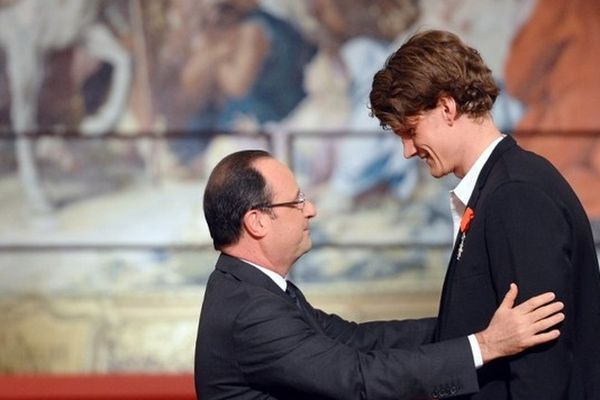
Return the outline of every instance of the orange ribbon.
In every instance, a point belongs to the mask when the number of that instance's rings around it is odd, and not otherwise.
[[[462,217],[460,227],[460,232],[465,234],[468,230],[470,226],[472,220],[474,219],[475,215],[473,210],[469,207],[467,207]]]

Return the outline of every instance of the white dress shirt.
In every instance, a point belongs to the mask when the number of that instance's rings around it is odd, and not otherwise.
[[[481,154],[467,173],[454,189],[450,191],[450,206],[453,223],[453,242],[456,242],[462,217],[465,211],[470,197],[475,187],[479,174],[495,148],[504,137],[504,135],[493,141]],[[472,351],[476,368],[482,367],[483,363],[480,347],[474,334],[468,336]]]

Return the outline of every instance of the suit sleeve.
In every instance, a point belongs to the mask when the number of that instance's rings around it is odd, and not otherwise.
[[[397,348],[402,349],[413,349],[420,345],[432,343],[436,322],[436,318],[409,319],[400,321],[380,321],[368,322],[360,324],[345,320],[334,314],[329,314],[314,308],[305,299],[303,294],[300,294],[304,303],[308,308],[313,317],[329,337],[363,351]]]
[[[286,302],[267,295],[253,297],[237,316],[234,332],[234,344],[240,367],[249,383],[254,386],[264,388],[276,397],[283,398],[304,397],[308,398],[355,399],[408,399],[428,397],[438,398],[475,392],[478,388],[476,374],[467,337],[435,344],[420,346],[411,351],[398,349],[362,351],[345,344],[311,328],[302,318],[298,312]]]
[[[571,306],[569,302],[573,270],[570,260],[570,228],[566,212],[556,201],[534,185],[514,182],[500,186],[493,194],[485,213],[486,219],[485,236],[498,303],[501,302],[505,289],[511,281],[517,283],[519,288],[518,304],[535,295],[548,291],[555,292],[558,299],[564,302],[567,319],[566,324],[561,326],[561,338],[557,341],[530,349],[508,360],[511,376],[510,397],[516,400],[523,399],[542,398],[547,400],[564,398],[569,374],[570,357],[567,343],[569,339],[568,326],[568,318],[574,316],[569,311]]]
[[[432,343],[436,320],[435,318],[429,318],[395,321],[382,321],[368,322],[359,324],[347,321],[334,314],[328,314],[316,309],[312,312],[328,336],[346,344],[364,351],[390,349],[394,348],[401,349],[413,349],[420,345]]]

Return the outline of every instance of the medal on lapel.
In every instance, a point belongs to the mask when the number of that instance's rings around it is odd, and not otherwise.
[[[467,207],[465,211],[461,220],[460,229],[460,241],[456,256],[457,262],[461,258],[463,251],[466,234],[470,226],[471,222],[475,216],[473,209]]]

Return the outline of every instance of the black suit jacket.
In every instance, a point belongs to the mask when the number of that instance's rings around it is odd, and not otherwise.
[[[379,399],[415,399],[438,398],[477,391],[477,379],[468,339],[464,337],[437,344],[421,345],[432,340],[435,320],[429,319],[356,324],[312,308],[300,293],[301,308],[267,276],[254,267],[238,259],[222,254],[208,282],[200,318],[195,357],[195,379],[197,395],[202,400],[225,399]]]
[[[520,148],[512,137],[506,137],[497,146],[482,170],[468,205],[474,210],[475,216],[466,234],[462,255],[457,261],[459,236],[449,266],[443,289],[436,333],[436,340],[445,340],[485,328],[512,281],[519,285],[518,302],[546,291],[554,291],[565,304],[566,319],[560,327],[561,335],[558,341],[532,349],[512,358],[498,360],[485,366],[478,371],[481,392],[464,398],[493,400],[498,399],[568,399],[573,400],[600,399],[600,276],[595,248],[588,219],[574,192],[555,168],[545,159]]]

